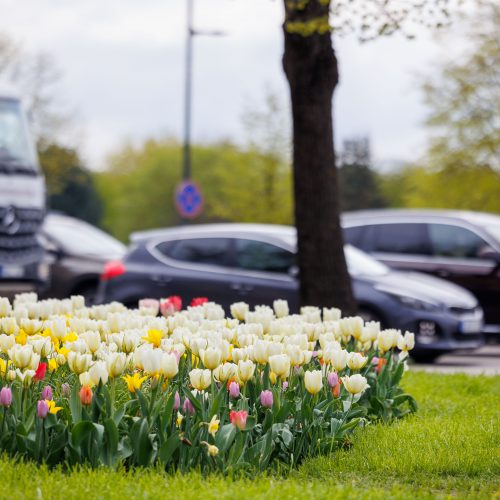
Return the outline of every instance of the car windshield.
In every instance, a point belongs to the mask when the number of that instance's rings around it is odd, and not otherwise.
[[[486,229],[489,234],[498,242],[500,242],[500,224],[498,225],[490,225],[486,226]]]
[[[20,167],[24,169],[37,170],[38,168],[34,146],[31,141],[25,121],[20,102],[13,99],[0,99],[0,164],[5,168],[10,168],[15,169]]]
[[[349,245],[345,245],[345,254],[349,273],[353,276],[378,276],[387,274],[389,272],[389,268],[358,249]]]
[[[71,254],[98,255],[110,256],[111,255],[122,255],[126,250],[125,245],[103,231],[82,221],[55,221],[49,216],[44,225],[44,231],[49,237],[57,242],[60,246]]]

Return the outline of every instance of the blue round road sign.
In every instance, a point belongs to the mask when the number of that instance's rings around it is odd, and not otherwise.
[[[202,212],[203,206],[203,197],[200,189],[197,184],[189,180],[187,180],[180,183],[177,187],[175,193],[175,203],[179,215],[185,218],[195,218]]]

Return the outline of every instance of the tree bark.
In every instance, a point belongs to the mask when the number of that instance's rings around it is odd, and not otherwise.
[[[343,237],[340,224],[338,186],[333,137],[332,103],[333,93],[338,82],[338,68],[336,56],[332,46],[331,33],[323,28],[314,29],[320,19],[328,19],[329,5],[323,0],[309,0],[305,5],[297,6],[293,1],[284,0],[286,14],[284,28],[285,47],[283,59],[283,66],[290,88],[293,123],[293,158],[295,213],[295,222],[297,230],[301,304],[341,308],[344,314],[354,314],[357,308],[353,296],[350,277],[347,270],[343,247]]]

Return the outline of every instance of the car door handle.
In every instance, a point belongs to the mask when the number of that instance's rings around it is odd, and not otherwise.
[[[451,274],[450,271],[449,271],[445,269],[441,269],[437,271],[437,275],[443,278],[447,278],[450,277]]]
[[[158,275],[152,275],[150,280],[158,284],[163,284],[170,283],[172,280],[172,278],[168,276]]]

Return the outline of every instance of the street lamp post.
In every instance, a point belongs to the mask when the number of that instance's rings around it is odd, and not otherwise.
[[[194,0],[187,0],[187,25],[185,74],[184,117],[184,133],[183,156],[182,178],[185,182],[191,178],[191,122],[192,84],[192,70],[193,48],[193,39],[195,35],[214,36],[221,36],[225,33],[218,31],[197,31],[193,27]]]
[[[182,180],[188,180],[191,175],[191,140],[190,136],[191,130],[191,106],[192,84],[192,48],[194,31],[192,26],[193,20],[193,0],[187,0],[187,27],[186,50],[185,81],[185,85],[184,120],[184,138]]]

